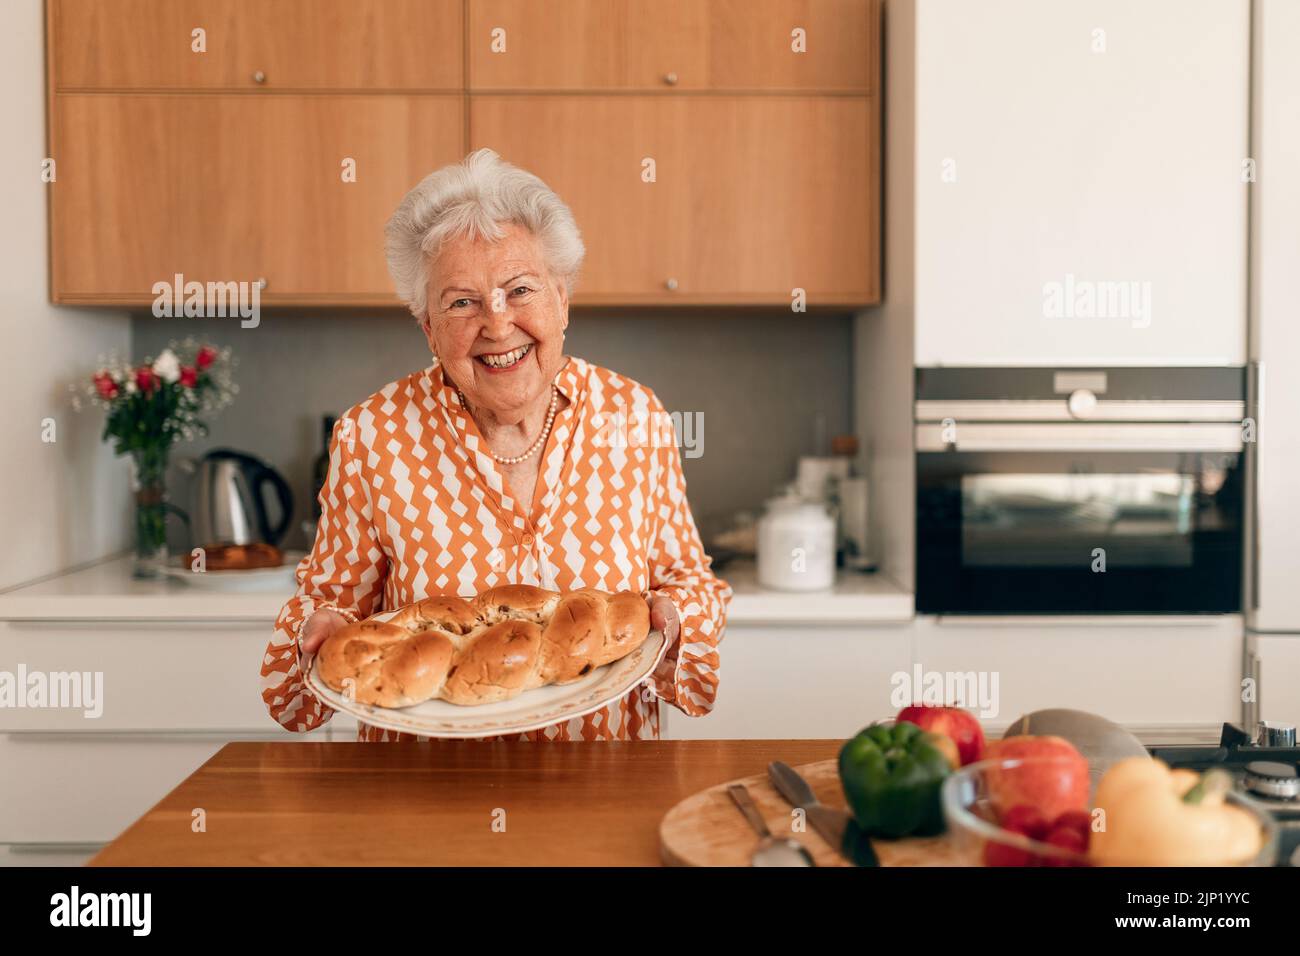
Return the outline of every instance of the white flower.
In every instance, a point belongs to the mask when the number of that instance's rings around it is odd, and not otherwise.
[[[164,350],[153,364],[152,370],[162,381],[170,384],[178,381],[180,376],[180,363],[174,352],[169,348]]]
[[[136,382],[133,378],[128,378],[124,386],[126,394],[135,394],[138,390]]]

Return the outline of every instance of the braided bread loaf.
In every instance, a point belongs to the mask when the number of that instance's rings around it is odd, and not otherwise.
[[[647,602],[635,592],[608,593],[590,588],[561,593],[525,585],[504,585],[465,600],[456,596],[434,596],[400,609],[387,623],[368,620],[341,627],[324,642],[318,652],[319,676],[331,689],[350,693],[357,702],[391,708],[407,707],[437,697],[462,706],[498,702],[543,685],[572,683],[599,666],[621,659],[642,645],[650,632]]]

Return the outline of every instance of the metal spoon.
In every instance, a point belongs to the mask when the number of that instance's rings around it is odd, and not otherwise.
[[[768,829],[763,818],[744,785],[733,784],[728,787],[729,794],[747,820],[760,837],[759,845],[751,855],[751,865],[767,867],[784,866],[816,866],[812,856],[802,844],[790,838],[775,838]]]

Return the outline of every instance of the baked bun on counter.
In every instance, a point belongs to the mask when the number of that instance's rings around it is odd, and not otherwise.
[[[466,600],[453,595],[434,596],[399,609],[388,622],[363,621],[340,628],[324,642],[318,652],[320,677],[328,686],[366,704],[400,709],[438,697],[461,706],[505,701],[533,687],[576,682],[596,668],[627,656],[644,642],[651,629],[646,601],[634,592],[609,593],[589,588],[561,593],[525,585],[503,585]]]
[[[283,552],[278,548],[267,543],[253,543],[246,545],[212,545],[204,547],[205,567],[209,570],[247,570],[282,566],[284,562]]]

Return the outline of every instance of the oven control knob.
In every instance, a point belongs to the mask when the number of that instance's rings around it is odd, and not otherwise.
[[[1286,800],[1294,800],[1300,796],[1300,774],[1295,766],[1284,763],[1268,761],[1253,761],[1246,765],[1242,783],[1246,789],[1256,795]]]
[[[1097,406],[1097,398],[1094,392],[1088,389],[1078,389],[1070,393],[1067,404],[1070,414],[1076,418],[1089,418]]]
[[[1294,725],[1270,721],[1260,721],[1257,726],[1257,732],[1256,745],[1263,747],[1282,747],[1287,748],[1296,746],[1296,729]]]

